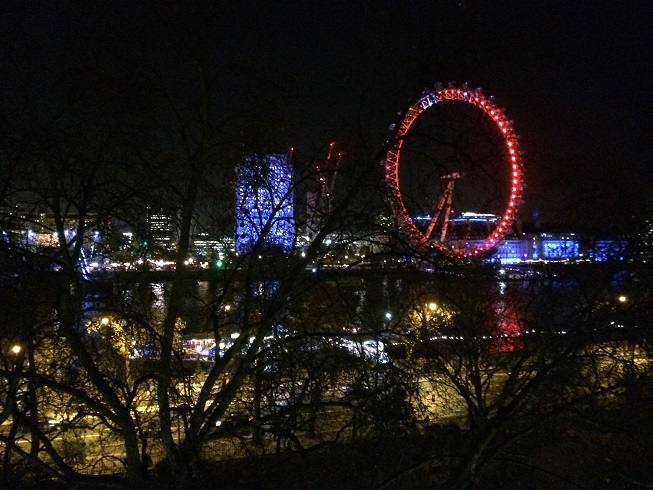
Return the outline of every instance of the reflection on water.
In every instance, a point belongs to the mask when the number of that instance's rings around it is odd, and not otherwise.
[[[215,329],[219,330],[219,339],[206,337],[201,345],[193,346],[200,354],[221,342],[229,342],[232,334],[242,331],[244,319],[256,320],[255,311],[263,312],[269,301],[276,301],[275,317],[264,320],[279,330],[319,329],[348,335],[361,332],[381,336],[394,332],[409,332],[414,313],[425,305],[436,304],[440,310],[450,312],[447,318],[441,315],[441,326],[427,335],[433,339],[474,335],[489,344],[491,350],[502,352],[518,350],[524,346],[524,335],[531,327],[526,326],[536,317],[546,321],[550,312],[540,304],[535,280],[505,280],[490,276],[421,274],[409,272],[362,271],[355,274],[333,274],[323,277],[318,286],[280,301],[274,297],[282,290],[280,281],[256,281],[246,289],[240,284],[230,284],[227,292],[217,283],[192,281],[186,284],[179,318],[185,332],[212,335]],[[171,283],[116,285],[126,306],[135,310],[140,309],[156,331],[164,320],[170,299]],[[563,289],[569,286],[547,281],[548,288]],[[97,316],[100,308],[88,308]]]
[[[518,298],[509,293],[507,281],[498,281],[498,294],[499,298],[492,305],[490,309],[490,317],[488,320],[488,328],[491,338],[490,345],[490,349],[497,352],[508,352],[517,350],[523,347],[523,337],[525,320],[519,307]]]
[[[523,342],[522,335],[524,331],[524,320],[520,314],[517,305],[509,300],[499,300],[493,305],[489,322],[489,332],[491,336],[490,349],[499,352],[508,352],[517,350],[523,347]]]

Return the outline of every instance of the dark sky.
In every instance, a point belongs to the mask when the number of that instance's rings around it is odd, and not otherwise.
[[[439,81],[467,82],[473,87],[482,87],[510,115],[521,138],[528,167],[526,206],[541,208],[546,218],[555,219],[560,212],[582,220],[584,214],[604,205],[610,214],[628,213],[641,208],[639,201],[626,205],[618,200],[642,199],[651,204],[653,131],[653,5],[650,1],[544,1],[435,1],[309,2],[254,2],[235,33],[234,47],[248,57],[259,57],[286,77],[295,97],[291,104],[302,131],[297,136],[305,141],[310,136],[327,141],[332,133],[357,121],[380,136],[411,96],[423,87]]]
[[[141,36],[140,43],[163,24],[149,21],[148,7],[166,13],[167,21],[178,22],[176,32],[196,40],[198,49],[207,49],[216,59],[253,68],[263,74],[261,94],[281,99],[287,118],[291,120],[290,143],[302,149],[327,144],[331,139],[345,140],[347,133],[361,129],[372,146],[382,147],[389,126],[412,97],[435,82],[468,82],[471,87],[481,87],[503,107],[521,136],[527,166],[525,202],[525,220],[536,207],[546,220],[599,220],[610,214],[612,219],[642,211],[652,203],[653,170],[653,2],[624,0],[528,0],[300,1],[190,1],[182,2],[7,2],[0,10],[0,27],[12,17],[1,13],[3,8],[29,5],[28,34],[41,39],[43,45],[66,38],[72,22],[86,23],[86,29],[124,32],[123,45],[129,49],[130,36]],[[212,13],[204,29],[212,32],[210,42],[200,41],[197,11]],[[132,23],[127,30],[111,23]],[[175,63],[170,63],[170,77],[174,77]]]

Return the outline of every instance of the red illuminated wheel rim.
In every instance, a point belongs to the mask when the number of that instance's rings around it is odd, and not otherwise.
[[[396,221],[410,245],[420,250],[436,250],[450,257],[471,257],[485,254],[503,239],[514,223],[523,192],[523,165],[518,139],[511,122],[491,98],[485,97],[480,89],[472,90],[462,87],[444,87],[437,85],[431,90],[427,90],[409,106],[396,127],[385,160],[385,176],[391,208]]]

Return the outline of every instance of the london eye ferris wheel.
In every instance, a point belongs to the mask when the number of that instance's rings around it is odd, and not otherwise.
[[[438,84],[432,89],[426,90],[410,104],[395,127],[384,162],[390,205],[395,218],[410,245],[421,250],[436,250],[450,257],[470,257],[484,254],[502,240],[514,222],[523,192],[523,165],[518,138],[514,131],[512,123],[492,99],[483,95],[481,89],[470,89],[451,85],[445,88]]]

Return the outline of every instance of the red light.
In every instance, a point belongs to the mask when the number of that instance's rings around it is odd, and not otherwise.
[[[400,124],[400,129],[395,136],[396,140],[393,149],[388,154],[385,161],[386,173],[386,181],[392,187],[390,191],[396,207],[395,212],[412,240],[422,241],[424,237],[407,215],[398,186],[398,169],[403,138],[410,130],[411,126],[418,116],[428,108],[424,102],[424,97],[439,102],[445,100],[458,100],[470,103],[482,109],[484,113],[493,120],[502,134],[508,146],[510,161],[513,172],[512,190],[509,203],[504,216],[495,226],[493,233],[479,244],[463,248],[459,245],[449,245],[435,241],[430,241],[429,246],[444,251],[452,256],[463,257],[469,255],[476,255],[482,250],[491,248],[501,239],[513,220],[518,206],[516,198],[521,194],[521,160],[517,158],[518,143],[511,123],[502,111],[490,100],[485,99],[479,91],[469,92],[451,85],[446,89],[436,86],[433,91],[419,99],[409,110]]]

